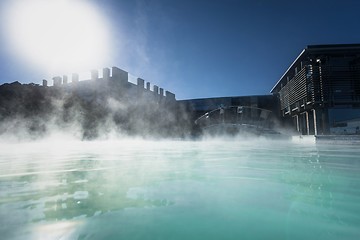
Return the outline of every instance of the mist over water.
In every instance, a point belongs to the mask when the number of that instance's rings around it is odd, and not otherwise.
[[[192,125],[187,112],[176,102],[175,97],[164,96],[139,86],[127,82],[122,82],[114,77],[114,79],[89,80],[60,86],[44,87],[31,84],[21,84],[17,82],[0,86],[0,139],[10,140],[15,142],[19,141],[42,140],[49,138],[61,139],[65,137],[80,140],[93,140],[132,137],[153,138],[178,138],[188,136]]]
[[[360,171],[359,151],[356,145],[325,145],[279,141],[241,139],[231,140],[215,139],[204,141],[149,141],[137,139],[106,141],[80,141],[74,140],[44,141],[16,144],[1,144],[0,159],[0,235],[5,239],[360,239],[359,229]]]

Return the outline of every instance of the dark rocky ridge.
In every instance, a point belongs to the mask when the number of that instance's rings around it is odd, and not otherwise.
[[[115,79],[97,79],[49,87],[32,84],[21,84],[17,82],[0,85],[0,135],[14,135],[20,138],[38,139],[49,135],[55,130],[75,135],[83,139],[89,139],[106,138],[110,133],[129,136],[172,138],[185,137],[189,135],[191,126],[186,113],[176,101],[156,94],[143,88],[135,88],[132,83],[123,84]]]

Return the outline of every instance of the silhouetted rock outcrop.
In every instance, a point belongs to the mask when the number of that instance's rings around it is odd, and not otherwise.
[[[120,135],[150,137],[183,137],[187,135],[189,129],[186,112],[181,111],[174,96],[169,93],[167,97],[159,93],[157,87],[152,91],[125,81],[116,76],[105,79],[94,79],[85,81],[62,84],[50,87],[33,84],[21,84],[17,82],[0,85],[0,135],[13,135],[21,138],[26,137],[34,139],[50,135],[53,131],[66,132],[78,136],[83,139],[91,139],[107,137],[111,134]]]

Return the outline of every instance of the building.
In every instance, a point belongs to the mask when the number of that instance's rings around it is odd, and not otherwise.
[[[198,125],[194,123],[197,119],[205,114],[213,111],[220,108],[224,108],[223,110],[226,112],[230,110],[229,107],[235,107],[239,106],[248,107],[252,110],[249,113],[250,121],[254,122],[258,120],[261,114],[261,109],[267,110],[272,113],[271,116],[267,116],[268,125],[272,128],[278,128],[281,124],[279,120],[279,116],[277,115],[279,107],[278,100],[274,95],[258,95],[256,96],[242,96],[224,97],[210,98],[194,99],[182,100],[178,101],[180,107],[184,109],[184,112],[188,113],[189,124],[193,126],[192,131],[194,135],[198,135],[200,130]],[[223,114],[228,116],[228,113]]]
[[[339,44],[335,45],[312,45],[305,48],[285,72],[272,89],[271,92],[280,99],[280,115],[283,121],[291,121],[295,130],[304,135],[352,134],[358,134],[360,125],[360,44]]]
[[[245,96],[223,97],[211,98],[193,99],[183,100],[177,101],[181,104],[187,109],[187,111],[193,113],[193,119],[196,119],[206,113],[222,106],[226,107],[235,106],[246,106],[250,107],[261,108],[275,112],[277,112],[278,107],[277,100],[273,95],[258,95],[256,96]]]

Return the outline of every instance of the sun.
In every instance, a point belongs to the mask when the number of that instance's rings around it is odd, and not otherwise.
[[[95,6],[84,0],[10,0],[6,7],[5,16],[5,22],[6,34],[11,52],[33,66],[49,73],[54,73],[82,71],[103,67],[107,62],[110,51],[110,44],[109,27],[104,18]]]

